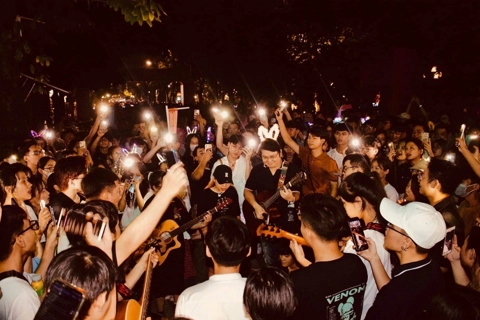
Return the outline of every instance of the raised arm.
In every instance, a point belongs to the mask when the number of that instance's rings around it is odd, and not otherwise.
[[[480,177],[480,163],[470,151],[469,151],[464,138],[460,139],[461,138],[457,138],[456,140],[458,147],[459,152],[464,156],[470,166],[476,174]]]
[[[167,209],[174,197],[178,194],[181,189],[187,187],[188,179],[182,163],[178,163],[171,167],[163,179],[163,185],[161,189],[155,196],[150,205],[137,217],[133,221],[123,232],[118,239],[116,244],[117,252],[117,260],[119,265],[128,258],[128,256],[136,250],[149,237]]]
[[[370,263],[378,290],[381,290],[382,287],[389,283],[391,279],[389,277],[387,273],[377,252],[375,242],[370,238],[365,238],[368,244],[368,249],[357,253],[365,259]]]
[[[94,123],[91,128],[88,135],[85,138],[86,146],[90,146],[89,145],[98,129],[102,120],[103,120],[106,118],[106,114],[102,113],[99,113],[96,118]]]
[[[275,114],[282,138],[286,144],[292,148],[298,155],[300,150],[299,146],[289,135],[283,120],[283,114],[278,108],[275,112]]]
[[[212,158],[213,154],[212,150],[208,149],[203,156],[199,164],[196,169],[192,172],[191,176],[192,180],[197,181],[199,181],[203,175],[205,171],[205,169],[208,163]]]
[[[216,114],[214,115],[215,119],[215,124],[217,125],[216,140],[216,144],[217,148],[222,154],[226,156],[228,153],[228,149],[226,145],[224,145],[223,140],[223,120],[219,117],[221,116]]]

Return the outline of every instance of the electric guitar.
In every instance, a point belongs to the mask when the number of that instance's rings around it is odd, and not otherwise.
[[[178,239],[178,235],[181,234],[202,220],[206,215],[215,213],[227,207],[233,202],[230,198],[225,198],[214,207],[181,226],[180,226],[173,220],[165,220],[153,233],[147,244],[147,248],[156,247],[157,251],[156,252],[158,256],[158,265],[161,265],[166,259],[171,251],[180,248],[181,244]]]
[[[268,225],[263,224],[259,225],[256,231],[256,235],[259,237],[263,237],[269,239],[276,238],[274,239],[284,238],[290,240],[294,239],[300,244],[304,246],[310,246],[305,240],[305,239],[297,235],[290,233],[279,228],[278,227],[269,225]]]
[[[122,302],[117,303],[117,310],[115,320],[146,320],[146,313],[148,308],[151,280],[153,272],[151,256],[156,253],[151,253],[148,258],[144,284],[143,288],[142,295],[139,302],[133,299],[121,301]]]
[[[269,222],[276,219],[280,218],[280,213],[277,206],[275,204],[280,196],[280,188],[274,193],[269,191],[265,191],[261,192],[256,195],[256,200],[265,210],[267,214]],[[252,235],[256,234],[257,227],[265,221],[261,219],[258,219],[255,213],[255,209],[247,202],[249,201],[244,201],[243,206],[243,212],[246,222],[246,224],[250,231]],[[294,186],[300,184],[304,181],[306,176],[304,172],[299,172],[288,182],[283,185],[288,189],[290,189]]]

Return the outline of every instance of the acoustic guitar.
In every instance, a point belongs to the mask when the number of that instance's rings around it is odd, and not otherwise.
[[[146,313],[148,309],[149,299],[151,280],[153,272],[153,265],[151,261],[151,256],[156,253],[151,253],[148,258],[144,284],[141,297],[139,302],[133,299],[121,301],[122,302],[117,303],[117,310],[115,320],[146,320]]]
[[[263,224],[259,225],[256,231],[256,236],[261,237],[268,239],[275,239],[284,238],[290,240],[294,239],[298,243],[304,246],[306,246],[310,247],[310,246],[305,240],[305,239],[297,235],[290,233],[279,228],[278,227],[269,225],[268,225]]]
[[[268,220],[270,224],[280,217],[280,213],[276,204],[276,203],[280,196],[280,190],[278,190],[274,193],[269,191],[263,191],[257,194],[255,198],[258,203],[264,208],[268,217],[266,220]],[[252,235],[255,235],[257,230],[258,226],[265,222],[263,219],[258,219],[255,213],[255,209],[247,202],[249,201],[244,201],[243,206],[243,212],[246,222],[246,224],[250,231]],[[306,176],[304,172],[299,172],[288,182],[283,185],[288,189],[290,189],[294,186],[300,184],[304,181]]]
[[[181,247],[181,243],[178,239],[178,236],[202,220],[206,215],[215,213],[227,207],[232,203],[232,199],[226,198],[219,202],[216,206],[181,226],[180,226],[173,220],[166,220],[161,224],[157,230],[155,230],[147,244],[147,247],[156,247],[157,251],[156,252],[158,256],[158,265],[161,265],[167,258],[170,252]]]

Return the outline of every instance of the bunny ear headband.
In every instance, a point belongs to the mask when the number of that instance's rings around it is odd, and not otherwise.
[[[160,163],[167,162],[166,158],[165,158],[159,153],[156,154],[156,155],[158,159],[160,162]]]
[[[197,132],[197,127],[194,127],[192,131],[192,128],[191,130],[189,126],[186,127],[187,135],[187,136],[191,134],[196,134]]]
[[[32,138],[36,138],[41,137],[43,136],[40,134],[39,134],[33,130],[30,130],[30,134]]]
[[[269,139],[277,140],[278,137],[280,132],[278,125],[279,124],[274,124],[273,127],[272,125],[268,131],[263,125],[258,128],[258,137],[259,135],[261,141],[263,141],[268,138]]]

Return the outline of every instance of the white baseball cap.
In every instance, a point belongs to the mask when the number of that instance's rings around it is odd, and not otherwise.
[[[419,246],[425,249],[430,249],[438,242],[445,238],[446,232],[446,225],[442,215],[431,205],[419,202],[411,202],[404,206],[402,206],[384,197],[380,205],[380,211],[382,216],[390,223],[397,226],[405,231],[410,238]]]

